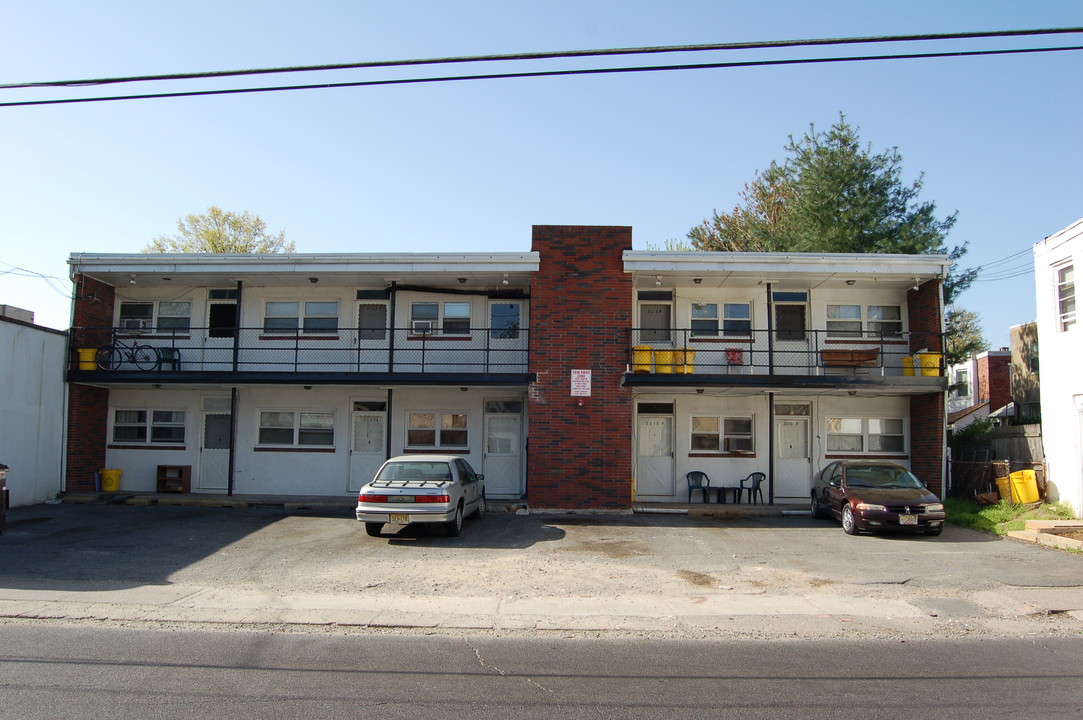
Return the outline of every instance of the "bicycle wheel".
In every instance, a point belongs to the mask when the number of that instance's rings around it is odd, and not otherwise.
[[[141,345],[134,348],[132,352],[132,361],[138,369],[144,371],[153,369],[159,366],[160,356],[158,349],[150,346]]]
[[[120,350],[114,346],[103,346],[98,350],[96,358],[98,367],[104,370],[115,370],[119,368],[122,359]]]

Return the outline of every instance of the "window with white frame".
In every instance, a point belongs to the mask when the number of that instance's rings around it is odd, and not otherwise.
[[[754,451],[753,418],[748,416],[695,415],[691,417],[691,437],[690,448],[692,452],[749,452]]]
[[[185,441],[185,410],[130,409],[118,409],[114,411],[112,438],[114,443],[158,445],[182,445]]]
[[[438,332],[447,335],[465,335],[470,333],[471,307],[469,301],[446,301],[442,303],[429,301],[411,303],[411,329],[413,333],[422,334],[430,334]]]
[[[118,327],[122,330],[134,331],[153,330],[166,333],[190,332],[191,301],[142,301],[140,302],[122,302],[120,306]]]
[[[468,417],[466,413],[450,412],[409,412],[407,416],[407,448],[465,448],[469,446],[468,427]]]
[[[1066,331],[1076,324],[1076,307],[1074,277],[1074,265],[1067,265],[1057,269],[1056,274],[1057,285],[1056,289],[1057,297],[1058,327],[1060,331]]]
[[[711,337],[719,335],[719,321],[721,320],[722,335],[726,337],[748,337],[751,332],[751,303],[739,303],[693,302],[691,306],[691,336],[696,337]]]
[[[955,391],[957,396],[969,396],[970,392],[969,387],[969,374],[968,370],[957,370],[955,377]]]
[[[854,338],[866,337],[875,338],[899,336],[903,330],[901,305],[867,305],[852,304],[848,305],[826,305],[826,329],[829,337],[849,337]]]
[[[835,417],[827,419],[827,451],[849,453],[904,453],[906,448],[904,421],[899,418],[860,418],[854,417],[846,418]]]
[[[316,334],[335,333],[338,328],[338,301],[269,301],[265,303],[263,331],[268,334],[296,334],[299,328],[305,334]]]
[[[323,411],[265,410],[259,412],[258,444],[262,446],[307,447],[334,447],[334,412]]]

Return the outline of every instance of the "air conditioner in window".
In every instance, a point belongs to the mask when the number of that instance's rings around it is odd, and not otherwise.
[[[146,330],[151,328],[151,320],[147,319],[133,318],[125,318],[120,320],[120,328],[124,330],[134,331],[135,330]]]
[[[412,331],[415,333],[424,334],[433,332],[436,328],[436,323],[433,321],[412,321]]]

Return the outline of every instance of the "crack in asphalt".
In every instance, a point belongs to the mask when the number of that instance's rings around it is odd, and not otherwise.
[[[482,668],[493,670],[503,677],[509,677],[508,673],[499,667],[486,662],[482,656],[479,649],[467,643],[469,647],[473,650],[479,664]],[[547,693],[552,693],[553,691],[529,677],[520,678],[527,683]]]

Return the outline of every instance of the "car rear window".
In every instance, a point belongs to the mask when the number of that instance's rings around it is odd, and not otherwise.
[[[451,471],[448,462],[395,462],[385,465],[378,475],[377,480],[406,480],[429,481],[434,482],[451,480]]]

